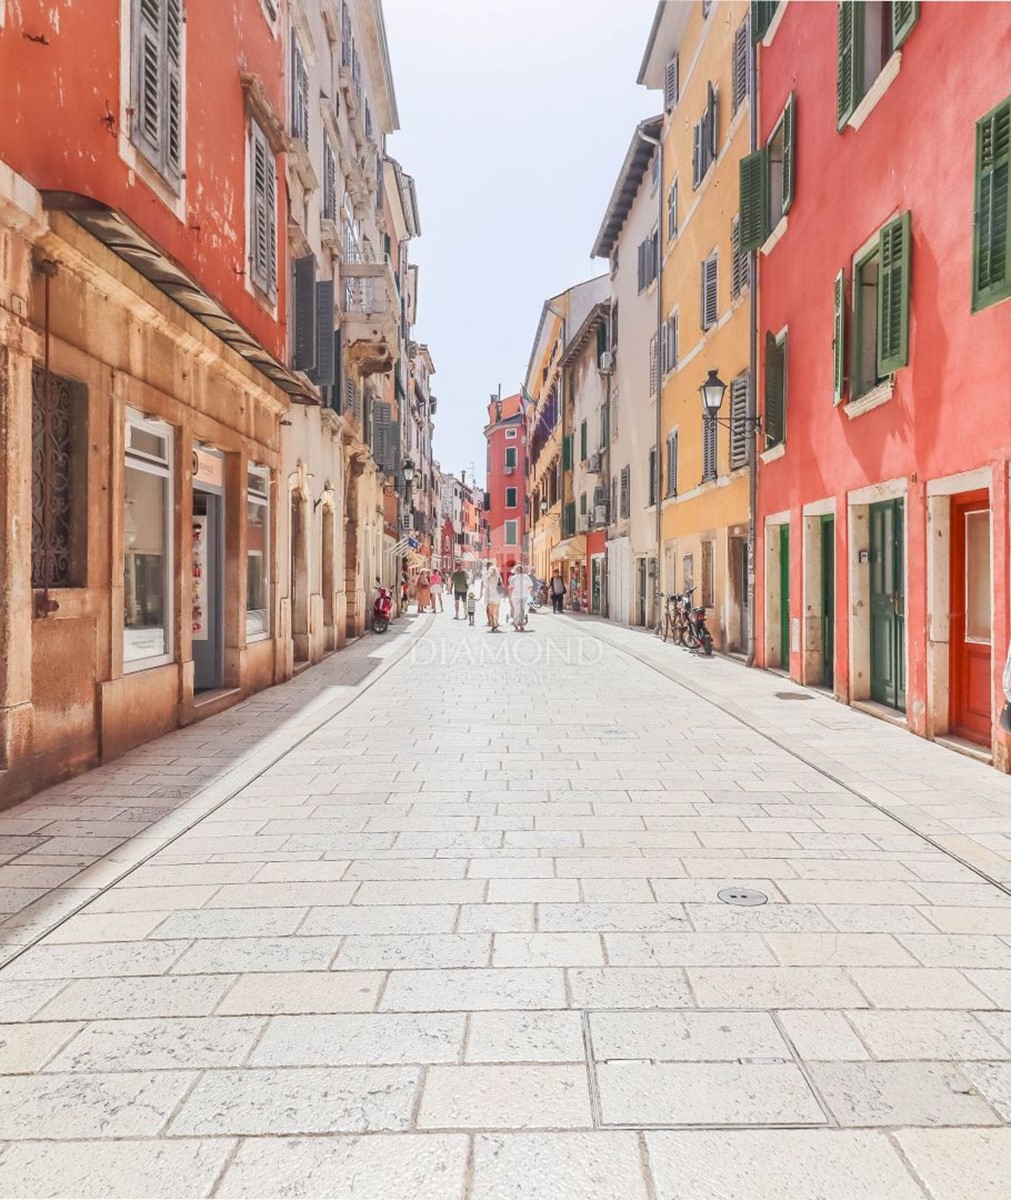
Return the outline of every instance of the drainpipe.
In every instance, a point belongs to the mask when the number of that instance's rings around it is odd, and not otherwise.
[[[605,562],[601,600],[601,614],[605,619],[609,619],[609,581],[607,565],[607,545],[609,529],[615,519],[615,514],[611,512],[611,453],[610,449],[611,437],[611,390],[613,373],[607,373],[605,391],[607,442],[603,449],[604,469],[602,473],[604,482],[605,504],[608,517],[608,528],[605,534]],[[613,354],[613,300],[609,306],[607,318],[607,339],[608,351]]]
[[[758,468],[757,449],[758,433],[756,427],[758,377],[757,372],[758,328],[758,252],[752,251],[754,257],[750,283],[749,371],[751,384],[748,402],[748,426],[751,432],[748,441],[749,493],[748,526],[748,557],[746,586],[748,601],[748,615],[747,666],[754,666],[756,655],[756,623],[757,619],[755,575],[756,551],[757,472]],[[757,93],[757,44],[749,37],[749,104],[750,148],[752,152],[756,149],[758,132]]]
[[[559,368],[557,379],[558,391],[560,399],[560,425],[561,433],[560,480],[559,492],[560,502],[559,533],[564,535],[565,491],[564,451],[566,432],[565,409],[565,388],[564,369]],[[547,309],[561,321],[561,350],[560,359],[564,358],[567,347],[567,317],[548,303]],[[550,579],[551,561],[549,556],[546,566],[546,577]]]
[[[660,491],[660,450],[662,435],[662,406],[663,364],[661,360],[663,317],[662,292],[663,262],[662,248],[663,209],[664,202],[663,189],[663,149],[662,138],[651,137],[638,128],[637,133],[640,139],[656,147],[658,156],[657,185],[657,245],[658,249],[656,307],[656,343],[657,365],[656,422],[655,438],[656,454],[655,486],[656,490],[656,574],[654,582],[654,620],[659,621],[660,604],[658,598],[663,581],[662,510]],[[652,479],[649,486],[654,486]]]

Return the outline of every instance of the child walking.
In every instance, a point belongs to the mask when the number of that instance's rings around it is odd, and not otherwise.
[[[468,622],[470,626],[475,626],[476,600],[475,592],[471,589],[467,594],[466,609]]]

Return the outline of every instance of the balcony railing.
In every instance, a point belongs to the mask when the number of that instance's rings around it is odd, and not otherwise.
[[[349,357],[359,365],[362,374],[389,374],[393,370],[397,344],[400,313],[400,298],[394,274],[389,262],[346,262],[341,264],[343,316],[342,329]]]

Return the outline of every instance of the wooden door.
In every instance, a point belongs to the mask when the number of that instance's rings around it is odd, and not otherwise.
[[[870,610],[871,698],[892,708],[905,709],[905,608],[904,585],[904,500],[896,499],[870,505]]]
[[[990,517],[988,492],[983,491],[953,497],[951,515],[950,666],[949,721],[952,732],[987,746],[992,738],[992,586],[990,547]]]
[[[822,684],[827,688],[832,688],[834,684],[834,636],[835,614],[835,523],[834,516],[824,516],[821,521],[821,623],[822,665]]]
[[[779,557],[780,587],[780,667],[789,671],[791,646],[790,631],[790,531],[788,525],[781,525],[780,530],[780,553]]]

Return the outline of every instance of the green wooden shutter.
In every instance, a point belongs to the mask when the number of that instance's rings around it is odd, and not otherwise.
[[[836,278],[834,286],[833,368],[833,396],[835,404],[839,404],[843,397],[845,381],[845,271],[840,271]]]
[[[585,461],[588,456],[588,429],[587,422],[585,419],[581,422],[580,431],[580,461]]]
[[[751,251],[760,247],[768,235],[768,220],[767,155],[765,150],[759,150],[742,158],[740,165],[740,246],[742,251]]]
[[[919,14],[919,5],[918,0],[892,0],[891,11],[893,48],[899,48],[917,22]]]
[[[562,450],[563,470],[569,470],[572,466],[572,435],[566,435],[563,439]]]
[[[879,251],[880,271],[878,293],[878,321],[877,364],[878,374],[882,377],[908,364],[909,288],[910,262],[910,213],[906,212],[892,221],[881,230],[879,237]]]
[[[1011,97],[978,121],[976,129],[976,170],[972,305],[974,311],[1011,296],[1011,223],[1009,216],[1009,170],[1011,166]]]
[[[183,16],[181,0],[168,0],[166,7],[165,103],[166,117],[165,167],[171,179],[177,180],[182,174],[182,127],[183,123],[182,72],[182,42]]]
[[[775,14],[778,0],[751,0],[751,17],[752,39],[756,43],[762,40],[770,25]]]
[[[313,254],[294,259],[293,268],[294,294],[293,364],[294,370],[311,371],[316,367],[317,348],[316,281],[316,261]]]
[[[774,335],[767,332],[765,348],[765,403],[764,421],[766,446],[771,447],[783,442],[784,422],[784,389],[785,341],[783,347],[779,346]]]
[[[857,43],[858,5],[855,0],[840,0],[838,11],[838,65],[837,88],[837,124],[839,129],[843,128],[851,115],[858,101],[857,65],[860,57]]]
[[[782,212],[786,214],[792,202],[794,191],[794,169],[795,156],[794,152],[795,136],[795,96],[792,92],[787,100],[783,115],[783,197]]]

